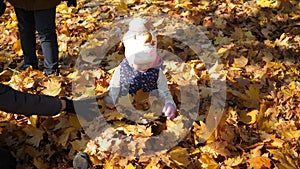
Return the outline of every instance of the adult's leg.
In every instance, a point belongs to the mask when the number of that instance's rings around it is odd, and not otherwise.
[[[28,11],[18,8],[14,7],[18,22],[18,27],[20,35],[21,46],[24,54],[24,60],[25,64],[23,68],[26,69],[30,65],[35,69],[39,68],[38,67],[38,60],[36,54],[36,38],[35,31],[36,33],[35,24],[34,15],[33,11]]]
[[[34,11],[34,15],[37,29],[41,43],[42,49],[44,56],[44,63],[45,69],[46,67],[45,73],[49,75],[49,74],[58,73],[58,45],[57,38],[55,21],[56,13],[56,9],[55,7],[53,8],[44,10],[40,10]]]

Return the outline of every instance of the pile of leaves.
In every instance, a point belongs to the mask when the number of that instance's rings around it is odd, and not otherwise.
[[[59,44],[61,76],[45,76],[42,72],[43,55],[39,47],[37,51],[42,70],[22,70],[23,58],[17,27],[17,21],[12,6],[8,6],[6,13],[0,18],[0,29],[2,33],[0,40],[0,60],[1,68],[0,81],[18,90],[25,92],[78,99],[96,95],[105,95],[114,69],[124,57],[121,41],[108,51],[107,58],[101,62],[100,66],[94,68],[82,66],[80,70],[75,69],[77,63],[94,62],[96,58],[80,56],[81,48],[92,39],[98,30],[102,30],[101,36],[96,37],[95,45],[105,43],[105,37],[110,37],[109,30],[103,29],[119,19],[136,14],[149,14],[159,12],[184,19],[189,23],[203,28],[204,33],[215,47],[217,55],[210,51],[204,57],[217,56],[220,62],[207,63],[194,57],[194,53],[183,44],[174,39],[166,38],[162,34],[158,36],[158,46],[181,57],[189,71],[172,62],[165,62],[165,66],[171,92],[178,107],[187,110],[172,122],[161,117],[158,110],[161,105],[155,99],[151,100],[157,110],[144,114],[142,119],[131,117],[129,118],[142,121],[134,122],[128,120],[129,116],[108,105],[104,105],[102,97],[97,101],[101,107],[100,111],[104,118],[87,119],[63,112],[53,117],[32,116],[28,117],[0,112],[0,145],[9,149],[18,160],[18,168],[71,168],[73,158],[78,151],[84,151],[88,153],[96,167],[108,169],[115,168],[124,168],[128,169],[141,168],[153,169],[158,168],[255,168],[300,168],[299,154],[300,119],[300,56],[300,2],[293,0],[258,0],[254,1],[222,0],[215,1],[177,0],[158,1],[132,0],[116,1],[118,0],[94,1],[79,0],[78,7],[68,8],[64,2],[57,7],[57,31]],[[144,151],[155,147],[139,147],[132,141],[125,145],[118,144],[118,140],[106,137],[115,135],[116,130],[125,138],[136,139],[143,143],[150,138],[163,133],[169,138],[181,138],[180,142],[165,152],[150,157],[142,156]],[[209,124],[208,112],[212,109],[217,112],[222,109],[211,103],[212,97],[219,94],[212,86],[212,74],[217,71],[222,71],[223,76],[216,79],[222,81],[226,80],[226,98],[219,98],[226,103],[221,120],[216,129],[211,133]],[[181,105],[182,97],[189,98],[182,95],[178,78],[169,73],[176,70],[181,71],[184,78],[195,78],[199,94],[199,108],[195,104]],[[100,126],[108,122],[110,126],[91,139],[85,127],[92,127],[94,123]],[[116,148],[129,150],[130,154],[125,157],[113,152]],[[193,119],[190,129],[186,119]],[[197,118],[192,116],[196,109]],[[192,103],[196,98],[190,98]],[[205,135],[209,136],[203,141]]]

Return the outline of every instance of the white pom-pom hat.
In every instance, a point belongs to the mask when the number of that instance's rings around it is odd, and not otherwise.
[[[142,18],[134,18],[129,24],[129,28],[128,32],[124,35],[123,40],[123,41],[125,48],[125,56],[127,59],[130,65],[144,65],[154,63],[156,62],[158,58],[157,53],[157,41],[155,33],[147,28],[146,26],[147,22],[148,21]],[[154,46],[149,43],[145,43],[147,37],[144,35],[149,31],[151,35],[155,42]]]

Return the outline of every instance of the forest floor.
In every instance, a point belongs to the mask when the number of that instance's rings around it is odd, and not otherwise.
[[[22,70],[23,58],[18,32],[16,17],[12,6],[8,6],[6,12],[0,19],[0,78],[1,82],[21,91],[77,99],[105,94],[114,69],[124,59],[124,49],[120,38],[126,30],[126,22],[130,16],[142,15],[152,21],[158,37],[158,45],[164,59],[164,69],[169,81],[168,85],[178,108],[179,115],[173,122],[161,116],[159,110],[137,115],[133,113],[123,114],[108,105],[104,105],[102,97],[97,99],[102,118],[86,118],[83,111],[78,116],[62,112],[58,116],[49,117],[35,116],[27,117],[4,112],[0,112],[0,145],[9,149],[17,159],[19,168],[25,169],[72,168],[72,161],[77,152],[82,151],[88,152],[95,168],[113,169],[118,168],[134,169],[183,168],[194,169],[201,168],[216,169],[249,168],[260,169],[264,168],[291,169],[300,168],[300,64],[300,3],[295,0],[218,0],[214,1],[180,0],[155,1],[141,0],[99,0],[93,1],[79,0],[77,8],[69,7],[63,1],[57,8],[57,31],[59,46],[61,76],[47,76],[43,75],[43,53],[37,40],[37,53],[40,60],[40,70]],[[160,102],[154,99],[152,107],[159,107]]]

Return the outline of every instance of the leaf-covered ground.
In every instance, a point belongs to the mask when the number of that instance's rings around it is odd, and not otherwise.
[[[259,0],[255,1],[237,0],[216,1],[178,0],[156,1],[138,0],[124,0],[90,1],[80,0],[77,8],[69,8],[63,3],[57,7],[57,30],[60,54],[61,76],[53,76],[47,77],[42,74],[42,53],[39,46],[37,51],[40,61],[41,71],[21,70],[23,63],[22,52],[18,35],[16,17],[12,7],[8,6],[6,13],[0,19],[0,58],[1,70],[0,79],[2,83],[8,84],[18,90],[33,93],[39,93],[61,97],[82,98],[95,94],[105,93],[111,77],[112,70],[123,58],[122,47],[118,46],[110,50],[108,59],[98,69],[82,71],[80,75],[73,67],[79,57],[80,47],[93,37],[96,31],[109,25],[121,17],[140,13],[147,14],[159,12],[185,19],[190,23],[205,28],[204,32],[214,45],[220,61],[211,66],[190,56],[191,52],[173,39],[159,38],[159,47],[174,53],[182,58],[190,69],[186,74],[191,74],[196,77],[200,95],[199,117],[189,131],[182,130],[185,119],[180,117],[173,122],[162,119],[154,113],[149,113],[143,116],[156,122],[152,123],[134,123],[126,121],[124,115],[109,107],[103,106],[101,110],[106,120],[125,135],[142,140],[166,130],[168,137],[185,136],[177,145],[167,152],[150,158],[121,157],[106,150],[118,145],[107,139],[105,145],[88,138],[77,117],[64,112],[54,117],[27,117],[0,112],[0,145],[9,148],[18,160],[18,168],[72,168],[72,161],[77,151],[85,151],[90,154],[95,167],[108,169],[115,168],[138,169],[175,168],[220,168],[224,169],[237,168],[279,168],[300,168],[300,81],[300,50],[300,3],[295,0]],[[207,117],[211,104],[212,90],[210,75],[217,70],[222,70],[226,84],[226,105],[218,127],[205,142],[201,141],[208,129]],[[176,77],[168,76],[170,89],[177,104],[181,102]],[[88,88],[89,79],[95,79],[96,88]],[[84,84],[76,86],[76,90],[72,90],[71,83]],[[98,137],[109,135],[111,131],[107,130]],[[109,32],[104,29],[101,36],[106,37]],[[133,145],[128,145],[129,149],[137,148]],[[88,62],[92,58],[82,59]],[[98,43],[103,43],[98,36]],[[172,65],[166,65],[172,70]],[[100,98],[99,104],[104,104]],[[191,105],[187,110],[193,110]],[[84,121],[87,126],[90,121]]]

